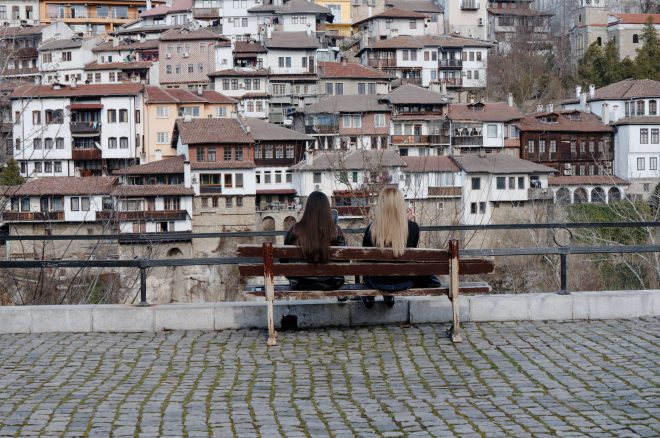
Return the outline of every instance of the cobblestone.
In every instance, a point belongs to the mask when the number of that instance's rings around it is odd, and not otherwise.
[[[445,335],[446,325],[389,326],[352,329],[328,329],[281,333],[278,347],[266,348],[264,332],[251,330],[208,332],[187,332],[0,335],[0,436],[169,436],[312,437],[547,436],[660,436],[660,319],[576,322],[465,323],[464,342],[454,346]]]

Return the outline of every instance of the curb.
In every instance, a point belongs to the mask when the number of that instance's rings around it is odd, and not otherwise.
[[[142,307],[125,305],[0,306],[0,334],[72,332],[148,332],[166,330],[210,330],[266,328],[266,306],[264,301],[219,303],[167,304]],[[560,295],[553,293],[536,293],[509,295],[462,296],[460,303],[461,322],[620,319],[660,316],[660,290],[576,292],[569,295]],[[360,301],[338,302],[334,300],[278,301],[274,305],[276,327],[280,328],[284,316],[289,321],[294,320],[298,328],[333,327],[417,323],[443,323],[451,321],[451,304],[446,297],[408,297],[399,299],[391,310],[378,300],[373,309],[366,310]]]

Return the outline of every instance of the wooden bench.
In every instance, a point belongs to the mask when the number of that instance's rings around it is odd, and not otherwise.
[[[451,239],[448,250],[430,249],[407,249],[402,256],[395,258],[391,250],[387,249],[356,247],[332,247],[330,253],[330,262],[326,264],[316,264],[299,261],[304,258],[299,247],[295,246],[275,245],[268,243],[261,245],[239,245],[237,252],[238,258],[245,258],[245,262],[239,262],[239,272],[242,277],[264,277],[264,285],[261,289],[253,287],[243,292],[247,296],[265,296],[267,302],[268,334],[268,345],[276,345],[276,334],[274,326],[273,299],[278,298],[288,298],[309,299],[327,297],[358,296],[379,296],[385,294],[381,291],[358,284],[346,284],[340,289],[329,291],[293,290],[288,286],[274,286],[274,276],[396,276],[449,275],[449,283],[434,288],[413,288],[397,292],[385,293],[393,296],[428,296],[447,295],[452,304],[453,322],[450,331],[452,342],[461,342],[459,308],[459,293],[487,293],[491,291],[490,286],[485,282],[459,283],[459,275],[493,273],[495,263],[491,257],[473,258],[458,258],[459,242]],[[283,263],[278,259],[288,259],[289,263]]]

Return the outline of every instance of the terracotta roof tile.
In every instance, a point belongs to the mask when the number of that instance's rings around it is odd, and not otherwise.
[[[587,94],[588,101],[607,100],[612,100],[641,98],[660,97],[660,81],[648,79],[626,79],[621,81],[596,89],[593,99]],[[575,103],[580,102],[578,98],[567,99],[564,103]]]
[[[439,155],[441,156],[408,156],[402,157],[407,165],[403,172],[410,173],[442,172],[457,172],[461,169],[447,156]]]
[[[98,45],[92,49],[92,52],[114,51],[133,50],[137,50],[158,49],[159,45],[159,40],[155,39],[150,39],[142,42],[138,41],[132,42],[121,41],[116,47],[112,41],[106,42]]]
[[[391,92],[385,99],[389,100],[393,104],[446,104],[450,102],[448,98],[440,94],[418,86],[410,84],[400,86]]]
[[[193,119],[189,121],[182,119],[177,119],[176,123],[182,143],[187,144],[228,143],[243,144],[249,144],[253,142],[251,135],[245,131],[238,119],[222,118],[207,118],[203,119]]]
[[[388,8],[382,12],[363,19],[356,22],[353,24],[356,25],[373,19],[384,18],[412,18],[423,19],[427,17],[427,15],[419,12],[397,8]]]
[[[505,122],[517,119],[523,116],[516,106],[511,107],[506,103],[479,103],[475,104],[451,104],[449,110],[448,117],[455,121],[459,120],[464,121],[469,120],[473,121],[494,122]]]
[[[11,38],[28,36],[41,34],[41,31],[47,26],[43,25],[38,26],[18,26],[4,27],[0,27],[0,38]]]
[[[229,43],[229,40],[218,32],[216,28],[201,28],[196,30],[180,29],[171,29],[160,36],[160,41],[173,41],[196,40],[216,40]]]
[[[611,123],[614,125],[660,125],[660,116],[642,116],[638,117],[633,117],[623,118]]]
[[[519,130],[523,132],[528,131],[576,132],[604,132],[608,133],[613,132],[613,128],[602,123],[600,118],[593,114],[576,111],[560,111],[552,113],[543,112],[526,114],[520,121],[515,123]],[[546,123],[541,120],[551,114],[558,116],[558,123]],[[569,114],[579,114],[579,120],[570,119]]]
[[[323,114],[367,112],[389,112],[390,110],[387,104],[381,101],[383,96],[373,95],[336,95],[327,97],[305,107],[302,111],[306,114]]]
[[[203,103],[226,104],[236,103],[235,100],[213,90],[204,90],[201,96],[191,91],[183,89],[167,89],[154,86],[149,86],[145,88],[145,100],[148,104],[159,103]]]
[[[654,24],[659,26],[660,22],[660,14],[628,13],[612,13],[609,15],[616,17],[618,20],[616,24],[645,24],[650,16]]]
[[[489,48],[493,45],[486,41],[463,37],[444,35],[440,36],[432,35],[426,36],[401,36],[380,40],[361,49],[360,52],[369,49],[381,50],[384,49],[397,49],[431,47],[480,47]]]
[[[184,161],[185,159],[183,155],[178,156],[129,167],[124,169],[120,169],[113,172],[114,175],[142,175],[175,174],[184,174]]]
[[[148,69],[154,64],[150,61],[143,61],[125,62],[103,63],[99,63],[95,61],[84,66],[84,70],[119,70],[142,69]]]
[[[278,49],[282,48],[295,49],[316,49],[320,48],[320,44],[315,34],[309,35],[305,32],[295,32],[273,31],[270,38],[265,38],[264,45],[269,49]]]
[[[566,176],[548,177],[548,184],[552,186],[581,185],[628,185],[630,182],[615,176],[596,175],[592,176]]]
[[[193,161],[191,164],[191,169],[196,170],[203,170],[226,169],[250,169],[257,167],[253,161],[227,161],[205,162],[197,162]]]
[[[406,164],[396,151],[388,150],[346,151],[331,151],[324,150],[313,152],[311,162],[307,161],[303,161],[290,168],[297,171],[324,170],[359,170],[370,169],[381,166],[386,167],[404,167]]]
[[[236,41],[234,47],[234,53],[236,54],[240,53],[244,54],[251,53],[266,53],[267,51],[265,47],[259,42],[252,42]]]
[[[272,124],[263,120],[255,118],[247,118],[243,121],[250,129],[250,136],[256,141],[266,141],[270,140],[274,141],[278,140],[307,141],[313,140],[313,138],[309,136],[283,126]]]
[[[391,80],[391,76],[388,74],[376,69],[354,63],[347,63],[318,61],[318,72],[319,78],[346,78],[369,79],[374,79]]]
[[[386,7],[392,7],[406,10],[419,12],[426,13],[433,13],[435,14],[443,12],[443,8],[437,5],[431,0],[385,0]]]
[[[109,195],[117,181],[117,177],[44,177],[46,178],[29,179],[20,186],[15,186],[15,190],[11,190],[12,196],[37,196],[60,195]]]
[[[139,84],[84,84],[73,88],[69,86],[61,85],[57,90],[51,85],[25,85],[15,89],[11,96],[12,98],[31,97],[73,97],[96,96],[115,96],[136,95],[143,91],[143,85]]]
[[[223,76],[231,77],[235,76],[242,77],[263,77],[268,76],[269,73],[267,69],[244,70],[234,69],[226,69],[217,71],[208,74],[208,76],[213,77],[225,77]]]
[[[183,185],[172,185],[159,184],[155,185],[117,185],[111,193],[115,196],[125,197],[136,196],[173,196],[177,195],[186,196],[192,196],[195,194],[193,188],[188,188]]]
[[[527,173],[547,173],[551,174],[557,171],[553,168],[501,153],[491,153],[484,156],[476,154],[467,154],[456,156],[451,156],[451,159],[462,169],[468,173],[481,173],[504,174]]]

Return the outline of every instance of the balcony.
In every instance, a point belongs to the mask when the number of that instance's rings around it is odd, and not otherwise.
[[[416,77],[414,78],[394,78],[391,82],[392,87],[397,87],[403,85],[410,84],[422,87],[422,78],[420,77]]]
[[[307,125],[309,126],[305,126],[305,134],[314,135],[314,134],[318,135],[323,134],[334,134],[338,133],[338,125],[317,125],[311,126]]]
[[[209,194],[218,194],[222,193],[222,186],[220,185],[201,185],[200,188],[200,193]]]
[[[24,222],[33,221],[37,222],[44,221],[64,221],[64,211],[42,212],[20,212],[8,211],[1,214],[4,221]]]
[[[133,11],[129,10],[126,14],[112,13],[98,14],[97,12],[92,10],[88,11],[77,11],[73,13],[71,10],[66,10],[62,13],[47,15],[47,21],[54,21],[63,20],[74,23],[81,22],[81,23],[90,21],[103,22],[126,22],[137,19],[138,15],[137,11]]]
[[[528,188],[528,200],[554,200],[553,191],[548,188]]]
[[[479,0],[462,0],[461,5],[461,9],[464,10],[477,10],[480,8],[480,4]]]
[[[431,197],[443,198],[460,197],[462,196],[462,187],[428,187],[428,196]]]
[[[222,11],[218,8],[213,8],[195,7],[192,9],[193,19],[213,19],[222,18]]]
[[[377,59],[369,59],[367,63],[369,67],[375,68],[392,67],[396,67],[397,65],[396,58],[389,58],[385,59],[379,58]]]
[[[188,214],[186,210],[153,210],[149,211],[122,211],[118,212],[114,211],[108,211],[96,212],[97,220],[133,221],[162,221],[185,220],[188,218]]]
[[[462,85],[462,78],[442,78],[439,83],[443,83],[448,87],[461,87]]]
[[[76,161],[83,161],[102,160],[102,150],[95,148],[72,148],[72,159]]]
[[[453,136],[452,139],[452,144],[455,146],[483,146],[483,136]]]
[[[332,208],[337,210],[340,216],[361,216],[361,217],[369,215],[370,207],[368,206],[333,206]]]
[[[440,68],[449,69],[461,69],[462,67],[462,60],[458,59],[440,59],[438,64]]]
[[[70,129],[72,134],[91,134],[100,135],[102,123],[100,122],[84,121],[86,122],[70,122]]]
[[[39,72],[38,68],[34,67],[31,67],[27,68],[20,68],[8,69],[10,68],[5,69],[4,73],[5,77],[10,77],[30,75],[35,75],[39,73]]]
[[[391,138],[391,144],[404,144],[408,145],[413,144],[449,144],[449,135],[439,135],[393,135]]]

